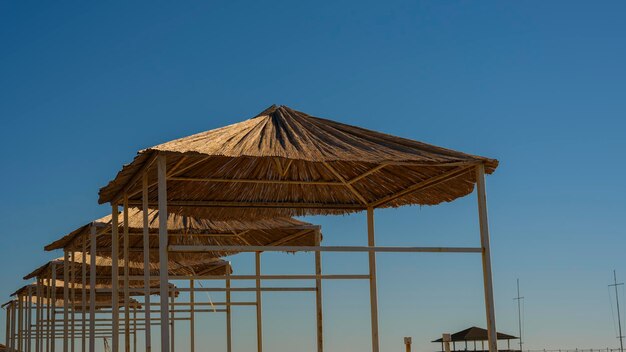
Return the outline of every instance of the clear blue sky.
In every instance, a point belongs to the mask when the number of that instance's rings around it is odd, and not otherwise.
[[[4,154],[0,165],[1,298],[22,284],[21,276],[60,253],[43,253],[43,245],[109,210],[97,204],[97,191],[141,148],[242,120],[275,103],[339,121],[499,159],[502,166],[487,180],[498,328],[516,334],[515,279],[520,277],[525,303],[527,348],[617,347],[607,287],[613,268],[626,280],[624,151],[626,147],[626,3],[621,1],[475,2],[466,1],[202,2],[26,2],[0,2],[0,147]],[[484,323],[480,260],[473,255],[408,255],[379,255],[380,321],[383,351],[401,350],[403,336],[412,336],[419,352],[437,348],[428,342],[446,332]],[[439,207],[411,207],[377,213],[378,242],[382,245],[472,245],[478,242],[475,199],[471,196]],[[365,350],[369,344],[368,296],[366,283],[329,282],[325,292],[327,351]],[[265,301],[266,351],[313,350],[313,295],[268,294]],[[323,225],[326,244],[365,244],[364,215],[306,219]],[[310,256],[268,255],[263,264],[267,272],[310,272]],[[241,308],[235,316],[236,351],[246,351],[253,345],[253,311]],[[328,254],[323,268],[329,273],[364,272],[366,257]],[[202,321],[200,343],[224,346],[223,317],[213,316]],[[251,272],[250,259],[244,256],[232,258],[238,273]],[[180,326],[179,349],[185,348],[185,326]]]

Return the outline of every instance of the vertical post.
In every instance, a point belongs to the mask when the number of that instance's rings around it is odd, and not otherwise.
[[[133,352],[137,352],[137,309],[136,305],[133,305]]]
[[[31,345],[32,347],[32,291],[32,286],[29,286],[28,289],[27,316],[27,328],[26,333],[27,331],[26,351],[28,352],[32,352]]]
[[[52,273],[52,277],[51,290],[52,288],[51,297],[52,312],[51,317],[51,328],[50,326],[51,336],[50,340],[51,346],[50,351],[55,352],[56,348],[56,311],[57,289],[57,272],[56,261],[53,261],[51,267]]]
[[[119,241],[118,206],[116,202],[112,202],[112,213],[111,230],[112,242],[111,246],[112,272],[111,278],[112,288],[112,337],[111,352],[119,352],[119,257],[118,253],[119,247]]]
[[[263,348],[262,337],[262,297],[260,287],[261,289],[261,282],[260,278],[261,272],[261,262],[260,258],[261,254],[260,252],[255,252],[255,262],[256,284],[256,308],[257,330],[257,351],[262,352]]]
[[[38,297],[39,315],[37,319],[37,325],[38,333],[37,333],[39,341],[38,352],[44,352],[44,323],[45,301],[45,283],[43,278],[38,278],[39,285],[38,290]]]
[[[16,299],[12,304],[12,310],[11,333],[11,342],[12,352],[16,351],[17,350],[18,340],[19,320],[18,316],[19,312],[18,306],[18,302]],[[18,298],[19,300],[19,295]]]
[[[130,310],[129,303],[130,299],[129,292],[129,247],[128,204],[128,196],[125,192],[123,199],[123,223],[124,221],[123,230],[123,271],[124,279],[123,277],[124,307],[124,312],[125,324],[124,328],[125,344],[124,344],[126,352],[130,352],[131,347],[130,338]]]
[[[189,298],[190,296],[190,351],[195,352],[195,295],[194,290],[195,286],[192,278],[189,283],[190,289]]]
[[[40,342],[40,326],[42,318],[41,319],[40,315],[42,311],[41,308],[42,304],[41,295],[42,295],[41,288],[41,280],[38,276],[36,279],[36,293],[35,316],[35,352],[41,352],[40,347],[41,347]]]
[[[476,167],[477,192],[480,232],[482,252],[482,261],[485,299],[486,313],[489,347],[489,352],[498,352],[497,341],[495,315],[495,309],[493,291],[491,263],[490,244],[488,221],[486,199],[485,176],[484,164],[481,164]]]
[[[170,300],[171,304],[170,311],[171,317],[170,322],[171,326],[170,339],[170,352],[174,352],[175,350],[175,297],[175,293],[171,291],[170,296]]]
[[[69,289],[68,285],[69,273],[69,253],[67,249],[64,249],[63,272],[63,322],[63,352],[69,352],[69,335],[68,331],[69,325]]]
[[[151,339],[150,294],[150,241],[149,237],[148,198],[148,176],[147,172],[144,172],[142,178],[142,204],[143,226],[143,244],[144,266],[144,301],[145,311],[144,315],[145,323],[145,352],[151,352]]]
[[[46,352],[50,352],[51,346],[51,333],[50,335],[51,327],[51,312],[52,306],[51,308],[52,303],[51,298],[51,289],[53,286],[49,277],[47,280],[47,285],[45,285],[46,295]]]
[[[14,352],[16,349],[16,323],[17,319],[16,318],[16,312],[17,308],[16,303],[14,300],[11,304],[11,318],[12,316],[11,323],[11,336],[10,340],[11,352]]]
[[[320,275],[322,274],[321,257],[321,252],[316,250],[315,255],[315,263],[316,285],[316,316],[317,338],[317,352],[323,352],[323,321],[322,298],[322,281]],[[321,240],[321,233],[318,228],[315,233],[315,246],[320,246]]]
[[[23,330],[24,314],[23,310],[24,306],[24,298],[22,293],[18,294],[18,339],[17,341],[18,351],[23,351],[23,334],[24,336]]]
[[[75,304],[76,298],[76,293],[75,286],[76,288],[75,271],[75,265],[76,261],[74,248],[70,253],[70,279],[71,277],[70,284],[70,291],[71,313],[71,337],[70,341],[71,345],[71,352],[75,352],[75,322],[76,302]]]
[[[369,271],[370,293],[371,323],[372,351],[375,352],[379,352],[378,313],[377,287],[376,270],[376,256],[375,252],[369,252],[368,256],[369,258]],[[375,246],[374,217],[374,209],[368,206],[367,211],[368,246],[373,247]]]
[[[166,157],[164,154],[158,154],[157,159],[158,195],[159,229],[159,268],[160,282],[161,336],[161,352],[170,352],[169,319],[169,309],[168,300],[169,296],[168,273],[168,253],[167,249],[168,243],[168,236],[167,225],[168,221],[167,204]]]
[[[5,342],[6,346],[9,351],[11,350],[10,337],[11,314],[11,306],[10,304],[6,306],[6,323],[5,330],[6,328],[5,334],[6,332],[5,338]]]
[[[81,295],[81,309],[82,325],[81,348],[81,352],[87,352],[86,347],[86,339],[87,325],[86,313],[87,309],[86,305],[87,297],[87,289],[86,291],[87,283],[87,267],[86,263],[87,249],[87,237],[82,235],[81,271],[81,282],[82,286]]]
[[[227,352],[232,352],[232,327],[231,322],[232,324],[231,317],[231,290],[230,292],[231,284],[230,273],[231,267],[229,262],[227,268],[225,288],[226,288],[226,330],[227,348]]]
[[[96,288],[96,262],[97,248],[96,227],[95,222],[92,222],[90,229],[90,285],[89,295],[90,295],[89,301],[90,305],[89,310],[89,315],[90,319],[89,326],[89,352],[95,352],[95,318]]]
[[[451,334],[443,334],[442,339],[444,346],[444,352],[451,352],[450,345],[451,338]],[[484,348],[483,349],[484,351]]]

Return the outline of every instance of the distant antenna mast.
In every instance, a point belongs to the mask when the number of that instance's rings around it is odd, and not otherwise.
[[[619,303],[618,286],[623,285],[625,284],[623,283],[617,283],[616,275],[616,271],[614,270],[613,269],[614,277],[614,284],[609,285],[609,287],[613,287],[615,288],[616,300],[617,311],[619,335],[618,337],[620,341],[620,352],[624,352],[623,341],[624,336],[623,336],[622,332],[621,323],[620,310]]]
[[[520,296],[520,294],[519,277],[517,280],[517,297],[513,299],[517,301],[518,309],[518,320],[519,336],[519,340],[520,352],[522,351],[523,344],[522,339],[522,329],[521,308],[521,301],[525,298]]]

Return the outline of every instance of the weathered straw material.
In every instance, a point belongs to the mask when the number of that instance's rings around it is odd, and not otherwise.
[[[112,299],[111,301],[112,294],[109,292],[96,292],[95,296],[96,308],[98,309],[111,307]],[[24,295],[26,298],[29,288],[31,289],[31,300],[34,304],[38,303],[37,297],[36,284],[30,284],[22,287],[10,295],[13,296]],[[69,299],[68,302],[69,307],[74,307],[75,310],[82,309],[82,287],[77,287],[73,289],[74,293],[74,297]],[[64,302],[63,298],[64,289],[61,282],[57,282],[55,289],[57,298],[54,302],[54,306],[59,307],[64,307]],[[42,290],[41,299],[43,304],[48,305],[51,301],[49,293],[48,295],[49,286],[43,285]],[[129,308],[142,308],[141,304],[133,298],[129,298]],[[88,288],[86,296],[88,298],[84,305],[88,308],[90,303],[89,298],[91,296]],[[124,297],[122,296],[118,298],[121,305],[124,305]],[[178,295],[178,291],[172,291],[177,295]]]
[[[218,246],[239,245],[278,245],[311,246],[315,244],[315,234],[320,230],[318,226],[291,218],[280,218],[249,221],[232,220],[228,221],[213,221],[206,219],[169,214],[168,221],[169,245],[214,245]],[[143,262],[143,212],[136,208],[130,208],[128,213],[130,238],[129,243],[129,262]],[[205,264],[236,252],[220,252],[188,253],[170,253],[169,258],[169,267],[191,267]],[[82,241],[86,239],[88,252],[91,247],[89,240],[91,223],[77,229],[60,239],[46,246],[45,250],[49,251],[62,248],[72,251],[82,251]],[[95,221],[95,225],[100,234],[97,238],[96,248],[99,256],[110,256],[112,239],[110,234],[111,222],[111,214]],[[150,249],[158,249],[158,238],[157,234],[159,225],[157,210],[150,210],[148,214],[150,234]],[[150,260],[158,270],[158,254],[156,250],[150,252]],[[120,243],[123,235],[123,217],[121,212],[118,217],[120,225],[119,231]]]
[[[74,252],[74,262],[68,262],[69,272],[74,271],[73,280],[71,273],[69,278],[64,278],[64,261],[62,257],[47,263],[38,268],[24,277],[25,280],[36,278],[52,278],[52,272],[53,264],[56,265],[56,280],[72,282],[79,284],[82,282],[81,269],[82,271],[82,253]],[[223,275],[232,274],[232,269],[228,261],[218,259],[186,266],[171,262],[168,271],[168,275],[177,276],[208,275]],[[112,273],[112,262],[110,258],[104,257],[96,257],[96,284],[110,285]],[[143,263],[137,262],[129,262],[129,276],[144,276]],[[159,267],[158,262],[150,264],[150,276],[159,276]],[[86,254],[86,281],[89,282],[90,278],[90,256]],[[129,287],[143,287],[143,280],[129,280]],[[118,269],[119,277],[124,276],[124,261],[120,259]],[[158,286],[158,279],[151,280],[151,286]]]
[[[314,214],[338,214],[358,211],[371,207],[394,207],[413,204],[432,205],[453,200],[471,193],[476,181],[473,166],[484,163],[486,173],[492,173],[498,165],[497,160],[476,156],[307,115],[284,106],[272,106],[255,117],[239,123],[175,140],[140,151],[132,163],[123,167],[114,180],[100,190],[99,203],[119,201],[123,193],[128,193],[131,204],[139,205],[141,200],[140,174],[148,172],[150,204],[155,204],[157,198],[155,157],[159,153],[167,154],[167,177],[168,211],[216,219],[265,218]]]

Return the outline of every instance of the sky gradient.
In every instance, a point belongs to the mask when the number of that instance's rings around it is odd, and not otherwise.
[[[42,246],[105,213],[110,207],[97,205],[97,193],[139,149],[246,119],[274,104],[283,104],[309,114],[501,160],[499,169],[486,180],[492,240],[496,317],[499,331],[517,334],[515,279],[520,278],[525,299],[525,337],[527,349],[617,347],[608,289],[613,269],[626,279],[625,197],[623,153],[626,148],[626,3],[619,1],[587,2],[579,1],[519,2],[415,1],[253,2],[237,1],[168,3],[164,2],[101,3],[73,2],[38,3],[0,2],[0,149],[4,150],[0,171],[0,279],[2,300],[24,283],[20,277],[61,253],[45,253]],[[412,336],[417,351],[432,351],[439,347],[428,341],[469,326],[485,324],[480,259],[475,255],[379,254],[378,261],[381,350],[401,351],[403,336]],[[434,207],[408,207],[375,213],[378,245],[448,246],[478,245],[476,198],[472,195],[455,202]],[[366,282],[327,282],[324,293],[326,351],[366,350],[370,344],[368,288]],[[314,297],[310,294],[265,294],[265,348],[273,352],[314,349]],[[365,216],[359,215],[304,218],[322,225],[326,245],[366,244]],[[310,273],[313,267],[311,255],[267,254],[262,267],[266,273]],[[235,351],[248,351],[254,346],[254,311],[241,308],[234,315]],[[363,273],[367,268],[366,255],[324,255],[325,273]],[[199,343],[224,350],[223,317],[201,317]],[[253,271],[249,255],[232,257],[237,274]],[[177,336],[178,349],[186,348],[186,328],[182,323]]]

